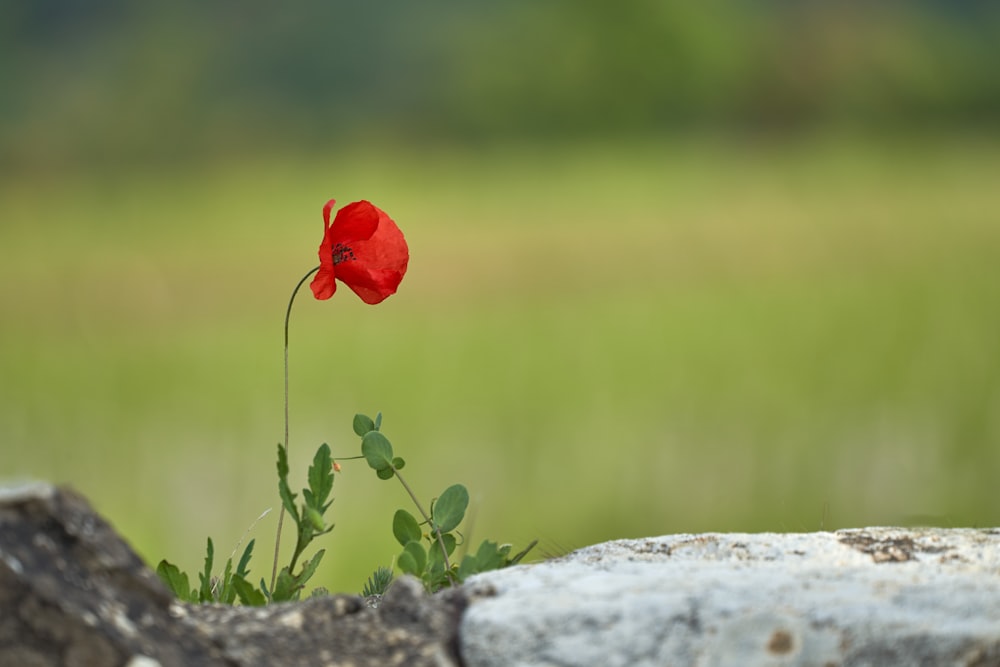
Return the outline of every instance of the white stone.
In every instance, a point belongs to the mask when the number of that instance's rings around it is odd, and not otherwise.
[[[134,655],[129,661],[125,667],[162,667],[160,662],[147,656],[141,655]]]
[[[46,499],[52,497],[56,491],[56,487],[48,483],[31,480],[8,481],[8,480],[0,483],[0,504],[9,503],[35,498],[39,498]]]
[[[559,559],[487,573],[469,579],[466,588],[474,596],[460,628],[461,653],[467,667],[518,666],[629,666],[658,665],[711,667],[874,665],[1000,665],[1000,530],[869,528],[808,534],[724,534],[678,535],[611,542],[582,549]]]

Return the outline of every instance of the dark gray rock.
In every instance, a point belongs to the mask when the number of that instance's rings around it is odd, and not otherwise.
[[[337,595],[259,608],[189,605],[177,602],[154,574],[83,498],[73,492],[41,483],[0,489],[0,665],[25,667],[68,666],[122,666],[131,667],[299,665],[441,665],[458,665],[456,630],[465,602],[459,591],[427,597],[418,581],[406,578],[397,580],[377,610],[369,609],[360,597]]]

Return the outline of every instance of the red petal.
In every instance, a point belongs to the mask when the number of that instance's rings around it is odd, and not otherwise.
[[[339,243],[350,245],[357,241],[370,239],[379,227],[379,211],[368,201],[359,201],[347,205],[338,211],[330,228],[330,238],[334,244]]]
[[[379,209],[372,207],[378,214],[378,228],[370,238],[352,243],[351,247],[359,261],[367,268],[392,269],[404,273],[409,258],[408,249],[404,236],[395,223],[389,216]]]
[[[310,286],[315,298],[319,300],[326,300],[333,296],[336,290],[336,282],[333,270],[326,270],[321,268],[311,283]]]
[[[332,252],[333,246],[329,224],[329,213],[336,200],[330,199],[323,209],[325,228],[324,235],[318,249],[320,268],[310,285],[315,298],[323,300],[330,298],[336,292],[335,273]]]
[[[384,211],[372,206],[378,215],[378,227],[370,238],[352,243],[351,246],[355,259],[337,265],[337,277],[368,304],[379,303],[396,291],[407,270],[409,255],[405,238],[395,223]]]
[[[328,229],[330,225],[330,214],[332,209],[335,205],[336,201],[335,199],[331,199],[324,205],[323,210],[324,228]]]
[[[377,304],[396,292],[404,274],[399,271],[388,269],[366,269],[353,265],[356,263],[348,263],[349,269],[341,271],[337,276],[367,304]]]

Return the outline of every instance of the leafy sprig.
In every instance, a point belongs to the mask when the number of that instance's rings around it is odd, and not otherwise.
[[[403,508],[395,512],[392,524],[393,535],[403,548],[396,558],[396,566],[403,572],[420,578],[428,591],[434,592],[444,587],[457,585],[473,574],[509,566],[520,562],[533,547],[535,542],[514,556],[509,555],[513,547],[509,544],[500,545],[488,540],[482,542],[474,554],[468,553],[456,564],[452,558],[456,548],[465,538],[457,529],[464,519],[469,502],[469,493],[462,484],[449,485],[430,505],[430,512],[426,510],[400,472],[406,461],[395,455],[390,441],[381,431],[381,413],[377,413],[375,420],[364,414],[356,414],[353,421],[354,432],[361,438],[362,454],[379,479],[388,480],[395,477],[409,495],[420,515],[422,522]],[[372,592],[379,593],[385,592],[376,588]]]
[[[199,575],[200,585],[198,589],[191,588],[188,576],[175,565],[164,560],[158,564],[157,573],[179,599],[189,602],[234,604],[236,600],[245,605],[258,606],[271,602],[298,600],[307,582],[314,574],[326,551],[319,550],[296,571],[296,566],[304,551],[315,538],[331,531],[334,525],[327,526],[324,515],[333,502],[329,498],[333,484],[333,463],[327,443],[320,446],[308,471],[308,487],[302,490],[303,503],[297,508],[295,501],[297,495],[291,491],[288,481],[289,468],[286,449],[279,443],[277,463],[279,496],[285,509],[295,522],[297,538],[295,549],[289,564],[281,569],[272,590],[268,589],[265,581],[261,579],[258,588],[249,582],[248,575],[254,540],[249,542],[233,572],[231,557],[227,560],[221,577],[213,577],[214,548],[212,540],[208,539],[204,570]]]
[[[416,507],[419,518],[404,509],[398,509],[393,516],[391,532],[402,548],[395,559],[395,565],[402,572],[420,578],[429,592],[457,585],[473,574],[506,567],[520,562],[536,543],[511,556],[512,545],[484,540],[475,552],[466,554],[456,562],[456,548],[467,539],[459,530],[469,505],[469,494],[465,486],[457,483],[448,487],[425,508],[400,472],[407,465],[401,457],[395,456],[391,442],[381,431],[381,413],[374,419],[359,413],[354,418],[354,431],[361,439],[362,457],[375,472],[381,480],[398,479]],[[180,600],[193,603],[216,603],[258,606],[273,602],[298,600],[325,555],[325,549],[317,550],[311,558],[300,560],[314,539],[333,530],[324,517],[333,503],[331,496],[335,470],[340,470],[326,443],[319,447],[308,470],[308,485],[299,494],[292,492],[288,479],[290,473],[286,448],[279,443],[277,453],[278,493],[283,507],[296,525],[296,544],[289,563],[279,571],[270,590],[263,578],[256,587],[249,581],[249,566],[255,542],[250,539],[234,569],[232,557],[228,558],[220,574],[213,576],[215,556],[213,541],[208,538],[203,571],[199,573],[199,587],[192,587],[188,575],[166,560],[159,562],[156,572]],[[384,594],[393,580],[391,568],[379,567],[364,585],[362,593],[367,599]]]
[[[315,538],[333,530],[323,517],[332,503],[333,472],[341,470],[326,444],[320,446],[308,471],[308,488],[304,488],[299,506],[288,482],[289,402],[289,326],[292,307],[301,286],[315,273],[310,287],[316,299],[327,300],[335,293],[337,279],[344,283],[366,303],[374,305],[394,294],[405,274],[410,257],[403,233],[386,213],[367,201],[354,202],[340,209],[330,223],[335,201],[331,199],[323,206],[324,234],[319,250],[319,265],[304,275],[293,289],[284,316],[284,444],[278,444],[277,471],[281,509],[278,517],[269,589],[263,578],[257,588],[249,583],[249,567],[254,541],[249,542],[234,570],[231,556],[218,577],[212,575],[215,557],[213,541],[208,538],[204,570],[199,574],[200,586],[193,589],[186,573],[164,559],[158,564],[157,573],[179,598],[186,601],[254,605],[299,599],[306,583],[316,571],[325,553],[322,549],[300,563],[303,553]],[[485,540],[474,554],[465,554],[459,563],[454,561],[456,547],[466,539],[458,530],[469,505],[469,493],[461,484],[452,485],[430,502],[427,512],[401,473],[406,461],[394,455],[390,441],[381,432],[381,413],[373,419],[360,413],[354,416],[353,429],[361,439],[362,457],[376,473],[381,480],[397,478],[415,504],[422,521],[400,508],[393,517],[393,534],[403,548],[395,561],[401,571],[421,578],[429,592],[458,584],[471,574],[518,563],[535,544],[511,557],[511,546]],[[296,544],[289,564],[278,571],[285,512],[295,521]],[[363,588],[366,598],[382,595],[392,581],[392,569],[382,567],[375,571]],[[335,267],[348,258],[352,271],[341,271]]]

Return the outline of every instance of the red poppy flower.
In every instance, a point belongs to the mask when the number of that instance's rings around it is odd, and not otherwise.
[[[405,238],[395,223],[386,213],[367,201],[350,203],[339,210],[331,225],[329,216],[336,200],[330,200],[323,208],[325,232],[319,248],[320,268],[310,285],[316,299],[326,300],[336,292],[336,280],[341,280],[367,304],[377,304],[395,292],[406,272],[409,256]]]

